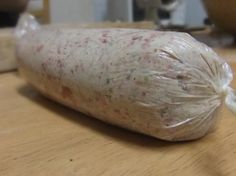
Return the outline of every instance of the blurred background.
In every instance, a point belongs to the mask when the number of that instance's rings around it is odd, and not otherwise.
[[[57,23],[74,22],[80,23],[89,22],[114,21],[124,21],[129,22],[145,20],[150,20],[157,23],[162,21],[165,24],[171,23],[174,25],[185,25],[193,27],[198,27],[203,25],[204,21],[207,17],[206,13],[200,0],[176,0],[178,1],[170,0],[65,0],[29,0],[27,10],[31,12],[37,12],[44,9],[40,16],[38,12],[37,14],[39,18],[43,18],[42,20],[45,22]],[[168,10],[163,7],[175,3],[177,4],[172,6]]]
[[[32,13],[41,23],[48,24],[61,24],[65,23],[76,24],[94,23],[111,22],[128,23],[144,21],[149,21],[145,24],[154,24],[157,29],[178,30],[189,31],[198,30],[211,26],[212,22],[214,24],[224,31],[232,33],[236,33],[236,26],[235,28],[236,19],[234,13],[236,6],[235,0],[227,0],[227,3],[223,0],[65,0],[0,0],[0,23],[1,27],[8,27],[15,26],[20,13],[26,11]],[[146,28],[144,24],[142,28]]]

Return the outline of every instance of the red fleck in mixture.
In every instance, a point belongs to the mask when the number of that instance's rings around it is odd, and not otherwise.
[[[44,45],[42,44],[40,45],[36,48],[36,51],[39,52],[43,49]]]
[[[70,88],[65,86],[62,86],[62,92],[61,93],[63,98],[67,99],[68,97],[70,99],[71,98],[73,94]]]

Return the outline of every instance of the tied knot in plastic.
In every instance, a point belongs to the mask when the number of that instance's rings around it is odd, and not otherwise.
[[[234,113],[236,114],[236,94],[234,90],[230,87],[229,86],[225,86],[222,91],[225,96],[225,103],[228,108]]]

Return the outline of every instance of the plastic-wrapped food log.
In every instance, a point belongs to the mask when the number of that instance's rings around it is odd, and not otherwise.
[[[229,86],[232,79],[232,73],[227,63],[216,55],[214,51],[205,45],[197,41],[187,34],[174,32],[162,32],[147,30],[123,29],[84,29],[68,28],[64,29],[45,27],[40,27],[30,15],[22,17],[16,30],[17,42],[17,55],[19,63],[19,69],[26,80],[43,94],[65,105],[106,122],[162,139],[172,141],[192,140],[204,136],[214,125],[217,119],[217,111],[222,104],[222,100],[226,97],[226,104],[233,110],[235,109],[234,92]]]

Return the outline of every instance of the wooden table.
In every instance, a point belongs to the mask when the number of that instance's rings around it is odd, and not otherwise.
[[[91,176],[97,175],[114,176],[126,175],[137,176],[226,176],[236,176],[236,117],[225,108],[222,109],[222,118],[216,131],[201,139],[193,142],[171,143],[162,141],[126,130],[108,125],[92,118],[87,117],[77,112],[46,99],[25,83],[16,72],[0,74],[0,176]],[[236,61],[236,52],[234,48],[227,49],[218,49],[219,54],[227,57],[231,64],[235,69],[234,60]]]

